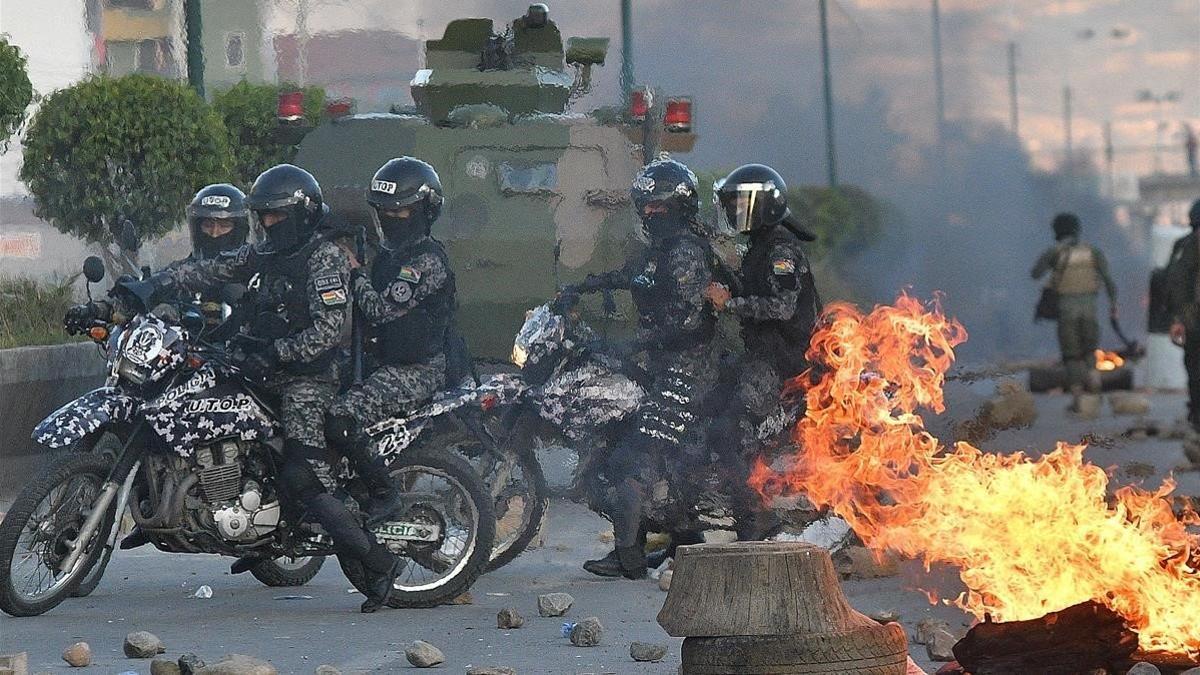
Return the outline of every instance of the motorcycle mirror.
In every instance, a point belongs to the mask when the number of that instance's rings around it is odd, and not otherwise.
[[[196,311],[188,310],[182,316],[180,321],[182,326],[193,336],[198,335],[203,331],[205,324],[203,316]]]
[[[105,268],[102,260],[97,256],[88,256],[83,263],[83,274],[89,283],[97,283],[103,280],[105,276]]]
[[[140,248],[140,243],[135,229],[132,222],[127,219],[125,219],[117,239],[119,246],[126,251],[135,252]]]

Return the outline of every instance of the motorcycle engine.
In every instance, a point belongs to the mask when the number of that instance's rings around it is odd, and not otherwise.
[[[242,442],[234,439],[229,439],[196,449],[194,457],[199,467],[198,476],[204,499],[218,533],[225,540],[235,542],[253,541],[273,531],[278,525],[280,517],[280,505],[278,501],[264,502],[262,487],[256,481],[244,476],[243,465],[251,460]]]

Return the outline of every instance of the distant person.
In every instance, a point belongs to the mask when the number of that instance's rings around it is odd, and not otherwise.
[[[1188,386],[1188,420],[1194,430],[1200,431],[1200,291],[1200,264],[1200,238],[1197,233],[1200,226],[1200,199],[1192,204],[1188,214],[1189,222],[1192,232],[1175,242],[1166,271],[1166,308],[1172,320],[1170,335],[1173,342],[1184,348],[1184,365],[1187,372]]]
[[[1060,213],[1053,218],[1052,225],[1056,244],[1040,256],[1031,272],[1033,279],[1039,279],[1051,272],[1047,287],[1057,294],[1057,331],[1062,360],[1066,370],[1068,388],[1073,397],[1069,411],[1080,413],[1080,401],[1084,393],[1098,394],[1100,390],[1099,374],[1094,367],[1094,352],[1099,346],[1099,324],[1097,319],[1096,298],[1102,284],[1108,296],[1111,317],[1117,317],[1116,287],[1109,274],[1106,258],[1097,248],[1080,241],[1080,220],[1074,213]]]

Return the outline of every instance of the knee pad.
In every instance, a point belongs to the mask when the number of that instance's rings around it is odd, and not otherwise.
[[[325,414],[324,432],[327,440],[331,446],[339,450],[353,445],[361,433],[361,429],[357,419],[352,415],[344,413],[335,413],[331,411]]]

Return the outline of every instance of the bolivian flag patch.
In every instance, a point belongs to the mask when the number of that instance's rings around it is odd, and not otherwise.
[[[415,284],[420,282],[421,273],[418,268],[411,266],[402,266],[397,276],[401,280]]]
[[[795,273],[795,265],[793,261],[789,259],[781,259],[773,261],[772,266],[773,273],[776,275],[791,275]]]
[[[339,306],[347,304],[347,295],[345,289],[339,288],[340,289],[326,291],[321,293],[320,296],[323,303],[328,306]]]

